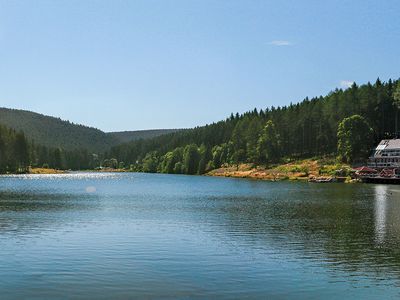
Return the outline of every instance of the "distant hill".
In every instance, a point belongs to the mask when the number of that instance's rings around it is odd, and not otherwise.
[[[35,143],[49,147],[60,147],[66,150],[82,149],[86,149],[93,152],[101,153],[109,149],[113,146],[139,139],[143,139],[152,138],[167,133],[173,132],[177,130],[151,130],[116,132],[106,133],[98,129],[74,123],[57,118],[29,111],[23,110],[4,108],[0,108],[0,124],[1,124],[18,131],[22,130],[29,139],[33,139]]]
[[[116,139],[121,143],[126,143],[141,139],[148,139],[175,132],[182,130],[183,129],[154,129],[150,130],[146,130],[130,131],[114,132],[110,132],[106,134]]]
[[[58,118],[52,117],[29,111],[4,108],[0,108],[0,123],[18,131],[22,130],[29,139],[33,139],[35,143],[50,147],[61,147],[68,150],[81,149],[87,149],[94,152],[98,152],[103,151],[114,145],[119,144],[118,140],[98,129],[65,121]]]

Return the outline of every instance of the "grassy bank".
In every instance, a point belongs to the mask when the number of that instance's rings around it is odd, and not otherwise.
[[[256,166],[253,164],[243,164],[231,166],[226,166],[211,171],[206,175],[213,176],[233,177],[242,178],[249,178],[274,181],[283,180],[308,180],[314,178],[323,178],[346,177],[352,168],[346,164],[338,163],[335,159],[327,158],[314,158],[312,159],[307,159],[292,161],[287,161],[278,165],[272,165],[268,167],[264,166]]]
[[[48,168],[30,168],[28,173],[31,174],[61,174],[65,173],[65,171],[59,170]]]

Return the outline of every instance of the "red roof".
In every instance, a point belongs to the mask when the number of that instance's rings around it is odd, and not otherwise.
[[[357,171],[359,172],[368,173],[377,173],[378,171],[374,169],[364,166],[356,168],[353,169]]]

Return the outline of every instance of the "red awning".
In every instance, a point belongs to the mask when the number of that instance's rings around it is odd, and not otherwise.
[[[364,166],[356,168],[353,169],[357,171],[357,172],[368,173],[377,173],[378,171],[374,169]]]

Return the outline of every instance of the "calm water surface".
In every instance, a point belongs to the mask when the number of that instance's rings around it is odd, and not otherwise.
[[[61,175],[0,176],[0,299],[93,298],[99,299],[120,298],[209,298],[232,299],[238,298],[261,299],[379,299],[400,297],[400,186],[371,185],[315,184],[286,182],[276,183],[235,179],[148,174],[76,173]]]

